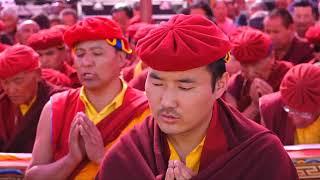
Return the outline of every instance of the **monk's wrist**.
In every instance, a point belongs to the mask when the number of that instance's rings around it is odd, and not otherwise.
[[[76,165],[80,163],[82,160],[82,158],[78,158],[69,153],[66,155],[66,160],[68,164],[73,165],[71,164],[76,164]]]

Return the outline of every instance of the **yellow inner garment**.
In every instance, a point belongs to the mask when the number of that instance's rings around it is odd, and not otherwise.
[[[197,173],[199,169],[200,164],[200,160],[202,151],[204,144],[205,139],[204,137],[200,144],[196,147],[186,156],[185,163],[186,167],[190,169],[194,172]],[[179,154],[178,154],[173,145],[169,140],[168,141],[167,139],[170,151],[170,160],[179,160],[181,161]]]
[[[36,96],[34,96],[30,103],[26,104],[23,104],[19,105],[20,112],[21,112],[23,116],[29,111],[31,107],[34,103],[36,99]]]
[[[320,142],[320,117],[318,117],[316,121],[315,121],[310,125],[304,128],[297,128],[296,131],[295,140],[295,144],[319,144]]]

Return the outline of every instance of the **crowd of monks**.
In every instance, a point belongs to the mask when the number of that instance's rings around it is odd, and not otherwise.
[[[314,11],[314,5],[308,1],[297,1],[285,6],[279,2],[273,10],[269,11],[254,3],[245,25],[238,22],[228,15],[228,3],[222,0],[214,3],[195,2],[167,21],[159,23],[142,23],[140,17],[127,5],[117,5],[112,10],[112,18],[96,16],[78,19],[73,10],[62,11],[60,20],[48,19],[48,28],[35,18],[17,23],[19,19],[12,9],[6,7],[0,11],[0,110],[0,152],[32,153],[32,159],[25,173],[25,179],[183,179],[264,179],[268,180],[299,179],[296,170],[283,145],[320,144],[320,27],[317,23],[318,13]],[[256,13],[268,12],[261,16]]]

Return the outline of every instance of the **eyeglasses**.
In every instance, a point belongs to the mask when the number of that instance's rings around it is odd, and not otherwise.
[[[295,116],[298,116],[305,119],[311,119],[313,118],[313,114],[308,112],[300,112],[293,109],[287,106],[284,106],[283,108],[285,112],[288,112],[286,113],[291,114]]]

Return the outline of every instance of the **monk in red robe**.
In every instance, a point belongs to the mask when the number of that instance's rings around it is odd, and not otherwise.
[[[305,40],[298,37],[296,31],[294,21],[289,11],[283,8],[281,9],[276,9],[271,12],[264,20],[264,31],[269,34],[272,40],[272,47],[274,56],[276,60],[287,61],[291,62],[295,64],[305,63],[309,61],[313,58],[313,50],[310,46],[310,43]]]
[[[240,62],[241,66],[241,71],[230,78],[227,95],[232,95],[225,99],[232,104],[247,117],[259,123],[260,121],[258,103],[259,98],[262,96],[279,90],[279,86],[284,75],[292,66],[291,63],[283,61],[275,61],[271,53],[271,40],[269,36],[258,30],[257,30],[246,27],[238,29],[231,37],[231,40],[234,45],[232,53],[236,60]]]
[[[35,139],[37,127],[41,111],[51,95],[62,90],[62,89],[49,84],[42,80],[41,80],[39,64],[39,58],[35,51],[30,48],[30,47],[22,45],[16,45],[9,47],[0,54],[0,80],[3,91],[3,95],[0,100],[0,151],[4,152],[31,153]]]
[[[42,30],[30,36],[28,40],[27,44],[35,50],[40,56],[41,68],[50,68],[59,71],[69,77],[71,82],[71,87],[76,88],[81,86],[77,74],[76,70],[68,64],[66,59],[69,59],[68,51],[64,44],[63,38],[63,34],[60,30],[56,29],[45,29],[47,30]]]
[[[139,57],[135,55],[135,59],[131,59],[134,61],[133,64],[127,67],[122,70],[123,78],[128,82],[129,82],[134,79],[139,77],[139,76],[147,67],[140,59]],[[137,29],[132,38],[131,39],[132,46],[135,47],[138,41],[144,37],[153,29],[158,25],[150,24],[143,24],[141,23],[137,28]],[[146,79],[141,79],[139,83],[143,84],[145,80]],[[133,48],[134,54],[136,54],[134,49]]]
[[[283,80],[280,87],[280,92],[279,92],[265,96],[260,99],[260,108],[263,124],[269,129],[276,133],[284,145],[301,144],[320,144],[320,94],[319,96],[320,88],[320,68],[311,64],[301,64],[294,67],[288,71]]]
[[[32,161],[26,175],[26,179],[92,179],[96,176],[99,165],[105,153],[119,137],[123,135],[136,124],[141,122],[149,113],[147,100],[143,92],[134,89],[128,86],[124,81],[119,78],[121,68],[125,63],[125,57],[132,52],[118,25],[113,21],[106,18],[98,17],[93,17],[85,19],[70,27],[64,34],[64,39],[69,48],[73,50],[73,54],[75,58],[75,65],[80,80],[83,85],[81,88],[71,90],[52,96],[50,102],[47,103],[42,113],[32,156]]]
[[[181,179],[276,179],[298,179],[296,170],[278,138],[263,127],[247,119],[236,110],[228,105],[220,98],[226,90],[228,77],[225,67],[225,62],[231,47],[227,36],[212,22],[205,17],[198,15],[175,15],[167,23],[163,23],[150,34],[139,41],[137,51],[143,61],[151,68],[146,83],[146,91],[152,114],[141,124],[122,137],[106,155],[97,179],[164,179],[168,180]]]

